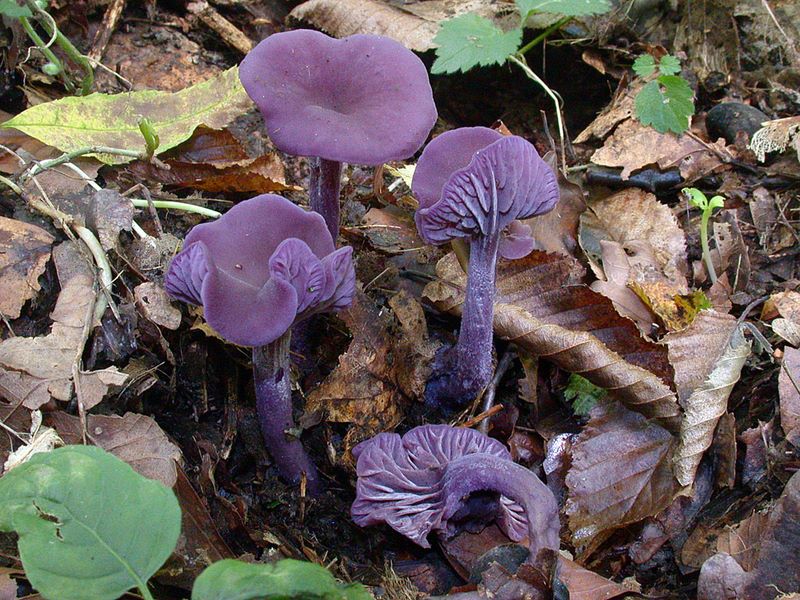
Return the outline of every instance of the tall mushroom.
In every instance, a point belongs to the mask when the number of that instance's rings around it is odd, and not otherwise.
[[[359,35],[336,39],[312,30],[296,30],[271,35],[255,47],[241,63],[239,73],[242,84],[263,114],[269,136],[277,148],[289,154],[312,157],[310,184],[310,206],[324,217],[334,241],[338,238],[340,181],[343,162],[372,166],[410,157],[423,145],[436,120],[437,115],[426,68],[419,58],[399,43],[381,36]]]
[[[165,289],[175,299],[202,306],[207,323],[227,341],[252,348],[257,410],[265,443],[282,476],[295,484],[305,472],[309,490],[316,491],[319,484],[316,470],[298,439],[291,432],[294,428],[291,398],[289,352],[290,332],[293,324],[315,313],[345,308],[352,300],[356,288],[351,247],[336,249],[323,219],[318,214],[306,211],[280,196],[265,194],[237,204],[216,221],[195,226],[186,237],[183,249],[172,261],[165,278]]]
[[[402,436],[385,432],[356,446],[352,451],[357,460],[356,498],[351,508],[351,517],[361,527],[385,523],[422,547],[430,547],[427,537],[432,532],[446,538],[457,532],[457,521],[469,518],[470,500],[473,494],[481,492],[494,492],[494,514],[500,526],[512,540],[519,541],[528,536],[529,562],[536,563],[540,549],[559,549],[559,523],[557,502],[552,492],[532,471],[513,462],[507,449],[501,443],[474,430],[443,425],[425,425],[413,429]]]
[[[421,204],[414,218],[421,237],[430,244],[441,244],[456,240],[469,241],[469,262],[467,270],[467,287],[458,342],[440,358],[426,389],[427,399],[439,403],[463,404],[473,399],[482,392],[492,377],[492,343],[496,265],[503,230],[516,220],[543,214],[551,210],[559,199],[556,176],[530,143],[518,136],[503,136],[485,128],[463,128],[444,133],[427,145],[420,158],[412,182],[412,189]]]

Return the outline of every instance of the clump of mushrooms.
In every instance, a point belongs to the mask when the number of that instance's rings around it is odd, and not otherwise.
[[[315,213],[306,211],[280,196],[265,194],[237,204],[217,221],[196,226],[186,236],[183,249],[172,261],[165,278],[165,288],[173,298],[204,307],[205,320],[227,341],[252,348],[257,410],[265,443],[280,473],[287,480],[295,484],[305,474],[309,491],[316,492],[319,487],[317,471],[298,439],[289,432],[294,429],[291,398],[289,352],[290,332],[293,324],[313,314],[341,309],[351,303],[356,288],[351,247],[336,249],[322,217]]]
[[[339,198],[342,162],[371,166],[411,157],[423,144],[438,118],[426,69],[421,60],[404,46],[386,37],[371,35],[358,35],[337,39],[312,30],[295,30],[271,35],[255,47],[242,61],[239,73],[242,84],[263,115],[269,136],[277,148],[288,154],[313,157],[309,189],[311,209],[323,215],[335,242],[339,228]]]
[[[412,182],[412,190],[421,204],[414,218],[421,236],[427,243],[442,244],[456,240],[469,242],[469,261],[467,271],[467,287],[458,342],[439,359],[426,390],[427,399],[438,404],[465,404],[482,393],[492,376],[493,323],[496,267],[505,229],[510,227],[517,239],[508,245],[507,256],[524,255],[526,244],[524,231],[514,224],[516,220],[541,215],[553,209],[560,196],[556,176],[530,143],[518,136],[504,136],[487,128],[476,127],[457,129],[440,135],[427,145],[418,162]]]
[[[355,523],[362,527],[384,523],[422,547],[430,547],[427,537],[432,532],[446,539],[458,531],[458,522],[470,519],[469,510],[476,505],[469,502],[475,493],[485,492],[493,494],[493,511],[488,511],[512,540],[519,541],[527,536],[529,552],[528,562],[536,565],[541,549],[559,550],[559,529],[558,506],[553,493],[532,471],[513,462],[509,452],[501,443],[474,430],[443,425],[424,425],[413,429],[402,436],[392,433],[382,433],[356,446],[352,451],[357,460],[357,495],[350,511]],[[486,514],[485,505],[480,512]]]

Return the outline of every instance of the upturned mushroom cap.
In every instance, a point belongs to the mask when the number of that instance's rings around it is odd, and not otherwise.
[[[527,218],[546,213],[554,207],[559,197],[557,180],[551,168],[541,158],[532,144],[517,136],[502,136],[473,152],[467,166],[451,172],[442,183],[445,162],[463,161],[464,147],[472,143],[472,147],[492,137],[482,128],[470,128],[465,132],[455,130],[441,135],[430,143],[420,158],[412,182],[412,189],[420,201],[420,208],[416,213],[415,218],[420,235],[429,243],[442,244],[457,238],[498,235],[515,220]],[[455,159],[445,158],[450,153],[459,153]],[[430,203],[438,189],[439,195],[435,202]]]
[[[354,35],[339,40],[313,30],[296,30],[271,35],[255,47],[241,63],[239,73],[243,86],[263,114],[269,136],[279,149],[293,155],[318,157],[334,161],[370,165],[408,158],[421,147],[435,123],[437,115],[426,68],[420,59],[402,45],[388,38],[372,35]]]
[[[280,196],[265,194],[237,204],[217,221],[195,226],[186,237],[183,250],[173,259],[165,278],[165,289],[176,299],[203,306],[206,320],[223,338],[242,346],[263,346],[277,339],[290,328],[295,321],[317,312],[343,308],[351,302],[356,286],[350,246],[336,250],[322,216],[304,210]]]
[[[431,547],[426,537],[433,531],[447,534],[451,530],[447,515],[458,511],[447,510],[443,479],[447,465],[460,458],[475,454],[485,454],[511,461],[510,453],[501,443],[474,430],[443,425],[425,425],[413,429],[402,436],[391,433],[383,433],[356,446],[352,451],[357,460],[357,496],[351,508],[351,516],[356,524],[363,526],[385,523],[422,547]],[[526,520],[521,506],[502,496],[497,506],[499,523],[511,539],[518,541],[527,535]],[[461,498],[448,501],[460,503]]]

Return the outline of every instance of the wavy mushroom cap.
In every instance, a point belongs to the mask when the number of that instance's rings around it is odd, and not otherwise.
[[[316,213],[306,211],[280,196],[264,194],[238,204],[216,221],[195,226],[186,237],[183,250],[173,259],[165,278],[165,289],[176,299],[203,306],[206,320],[222,337],[238,345],[261,346],[276,340],[298,320],[317,312],[340,309],[350,304],[355,290],[355,277],[350,246],[336,250],[323,218]]]
[[[515,220],[536,216],[551,211],[559,199],[557,179],[551,168],[543,161],[532,144],[518,136],[502,136],[473,152],[467,166],[450,172],[443,184],[440,166],[444,164],[448,152],[459,153],[458,160],[463,160],[462,145],[465,139],[479,144],[479,136],[486,140],[490,139],[489,134],[484,132],[453,130],[436,138],[421,156],[415,171],[412,188],[419,196],[421,208],[414,214],[419,233],[428,243],[441,244],[457,238],[498,235]],[[441,191],[436,201],[430,204],[430,199],[437,189]],[[437,142],[437,146],[428,155],[427,150]],[[486,128],[468,128],[473,130]]]
[[[296,30],[271,35],[252,50],[241,63],[239,73],[243,86],[263,114],[269,136],[279,149],[292,155],[320,157],[328,160],[369,165],[408,158],[422,146],[436,121],[437,115],[427,71],[421,60],[404,46],[386,37],[371,35],[354,35],[339,40],[313,30]]]
[[[425,425],[414,428],[402,436],[392,433],[382,433],[356,446],[352,451],[357,460],[357,496],[351,508],[351,517],[361,527],[385,523],[422,547],[430,547],[427,537],[431,531],[447,534],[452,532],[446,509],[447,502],[443,479],[447,465],[464,456],[484,454],[511,461],[510,453],[501,443],[474,430],[443,425]],[[512,540],[519,541],[527,535],[526,518],[521,507],[505,497],[501,497],[495,507],[500,525]],[[451,511],[464,517],[463,511]]]

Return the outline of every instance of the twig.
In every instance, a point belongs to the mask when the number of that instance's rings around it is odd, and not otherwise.
[[[477,424],[478,424],[489,418],[495,414],[503,410],[504,405],[500,404],[495,405],[487,411],[479,414],[471,418],[459,426],[461,427],[470,428]]]
[[[100,27],[93,41],[92,48],[88,54],[88,60],[95,62],[99,62],[102,58],[106,50],[112,35],[116,28],[126,4],[126,0],[114,0],[105,13]]]
[[[508,370],[512,361],[516,356],[515,352],[507,351],[501,358],[497,365],[495,373],[488,387],[485,391],[483,396],[481,409],[483,414],[487,413],[492,409],[496,394],[496,390],[502,378]],[[489,420],[486,419],[480,422],[478,429],[484,434],[488,433]]]
[[[243,54],[249,53],[255,44],[240,30],[205,1],[198,1],[187,4],[187,10],[220,36],[224,42],[236,50]]]

